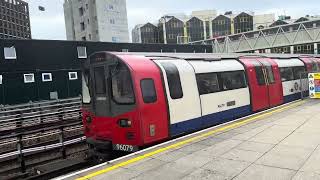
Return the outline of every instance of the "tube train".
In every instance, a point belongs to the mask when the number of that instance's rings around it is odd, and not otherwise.
[[[205,54],[125,53],[97,52],[89,57],[82,65],[83,119],[84,129],[91,154],[103,158],[108,158],[110,151],[118,151],[133,152],[145,147],[188,133],[219,124],[263,110],[283,104],[300,98],[301,93],[307,93],[308,89],[303,90],[302,83],[308,80],[301,75],[311,72],[320,70],[320,58],[311,56],[244,54]]]

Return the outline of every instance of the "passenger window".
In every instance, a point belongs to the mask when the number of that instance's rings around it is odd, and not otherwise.
[[[259,62],[255,61],[251,61],[251,62],[254,66],[256,74],[256,78],[258,83],[258,85],[265,85],[266,83],[263,71],[262,66]]]
[[[265,66],[268,78],[269,84],[271,84],[275,83],[275,80],[273,72],[272,66]]]
[[[289,81],[293,80],[294,78],[293,72],[291,67],[283,67],[285,68],[280,68],[280,70],[281,78],[282,82]]]
[[[170,93],[170,97],[173,99],[179,99],[183,97],[183,93],[181,83],[179,72],[177,68],[174,64],[170,63],[161,63],[161,64],[165,70],[167,77],[168,84]]]
[[[106,87],[105,74],[105,70],[103,66],[101,67],[95,67],[94,70],[95,87],[95,90],[96,94],[100,95],[102,94],[106,94]]]
[[[293,69],[294,79],[297,80],[301,78],[308,78],[306,76],[308,75],[304,72],[307,72],[305,71],[305,67],[293,67]]]
[[[318,66],[316,61],[315,60],[311,60],[312,62],[312,71],[316,72],[317,70],[318,72]]]
[[[196,78],[199,92],[200,95],[208,94],[220,91],[218,79],[218,77],[216,73],[208,73],[204,74],[196,74]]]
[[[119,104],[132,104],[135,102],[131,76],[130,73],[130,72],[126,66],[124,64],[120,63],[115,67],[111,67],[111,73],[112,81],[111,79],[112,91],[112,96],[114,101]]]
[[[152,103],[157,101],[157,97],[155,88],[154,81],[151,79],[144,79],[142,80],[141,81],[141,87],[143,99],[145,103]]]
[[[234,72],[224,72],[220,74],[220,76],[221,82],[220,82],[222,90],[226,91],[229,90],[239,89],[247,87],[246,82],[245,76],[243,71],[238,71]]]
[[[268,83],[271,84],[275,83],[274,72],[273,74],[272,64],[267,61],[264,61],[260,62],[264,65],[266,72],[266,74],[268,79]]]
[[[255,69],[256,73],[256,77],[259,85],[265,85],[266,84],[264,74],[262,68],[262,66],[256,66]]]

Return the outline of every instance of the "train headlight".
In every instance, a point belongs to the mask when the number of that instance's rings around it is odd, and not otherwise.
[[[126,119],[120,119],[118,122],[119,126],[122,127],[131,127],[132,123],[130,120]]]

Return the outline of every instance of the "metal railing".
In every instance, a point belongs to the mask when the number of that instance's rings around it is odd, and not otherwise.
[[[30,103],[22,105],[12,106],[4,106],[0,108],[0,163],[4,164],[0,168],[0,174],[15,168],[5,164],[12,164],[3,162],[15,161],[15,164],[18,164],[21,173],[25,173],[30,163],[27,162],[26,157],[55,149],[58,149],[62,159],[67,159],[66,147],[80,143],[84,143],[85,139],[82,130],[81,112],[80,108],[81,104],[80,98],[74,98],[70,99],[34,103]]]

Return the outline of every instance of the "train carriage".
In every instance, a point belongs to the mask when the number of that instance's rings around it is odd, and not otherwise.
[[[145,53],[121,53],[99,52],[92,55],[83,65],[83,119],[85,134],[92,154],[106,159],[111,151],[121,151],[132,152],[144,147],[188,133],[219,124],[288,102],[298,98],[301,85],[297,76],[306,70],[311,71],[318,67],[314,65],[316,61],[314,57],[295,57],[277,58],[277,56],[236,54],[179,54]]]
[[[305,84],[306,79],[302,79],[303,76],[306,69],[303,62],[297,58],[288,58],[286,59],[275,59],[275,61],[278,65],[280,70],[281,78],[283,89],[284,102],[286,103],[300,98],[301,96],[301,89],[302,91],[301,83]]]

